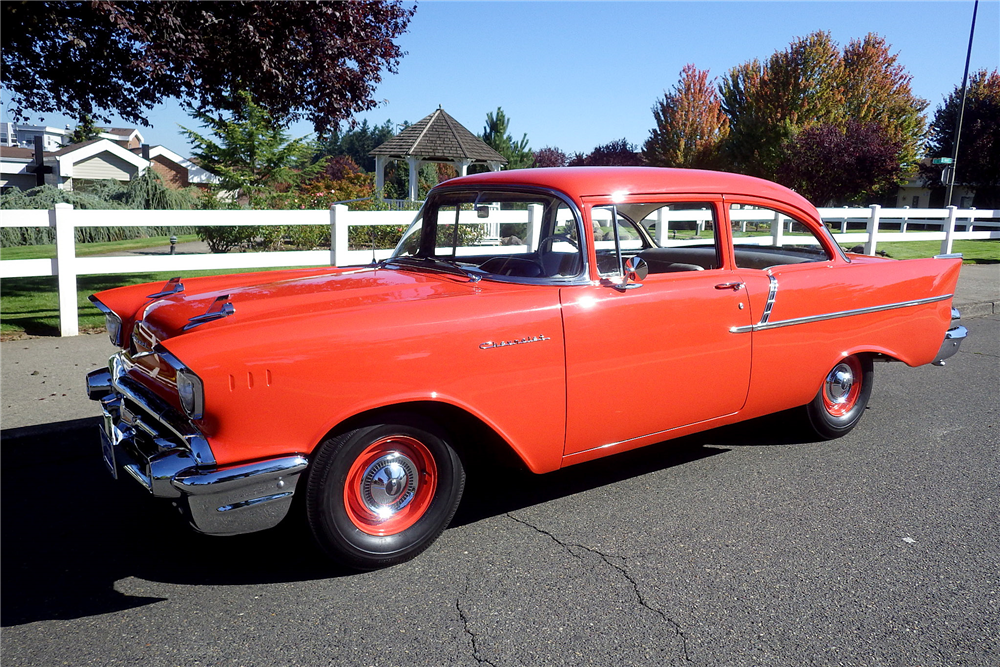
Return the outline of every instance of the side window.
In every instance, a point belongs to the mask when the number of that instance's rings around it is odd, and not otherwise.
[[[714,205],[710,202],[687,201],[683,202],[654,202],[626,203],[618,205],[617,210],[620,217],[635,225],[634,230],[646,242],[631,249],[622,241],[623,252],[626,256],[636,254],[646,261],[650,274],[711,270],[721,266]],[[600,242],[595,242],[597,248],[601,247]]]
[[[730,205],[729,213],[733,236],[736,264],[738,268],[764,269],[778,265],[811,262],[822,262],[831,259],[820,240],[807,225],[783,212],[766,207],[735,203]]]

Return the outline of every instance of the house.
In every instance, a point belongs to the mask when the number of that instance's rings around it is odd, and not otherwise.
[[[938,182],[928,183],[925,179],[920,170],[915,170],[906,183],[899,186],[895,196],[897,208],[937,208],[943,206],[945,188]],[[974,191],[957,183],[953,190],[952,203],[962,209],[967,209],[973,206],[974,196]],[[920,163],[925,167],[931,167],[931,158],[924,158]]]
[[[39,179],[62,189],[84,189],[93,182],[101,180],[128,182],[150,167],[160,175],[167,187],[180,188],[196,185],[208,185],[218,182],[218,178],[182,156],[162,146],[146,147],[138,130],[126,128],[102,128],[99,137],[77,144],[67,143],[72,131],[42,126],[26,126],[3,122],[0,134],[0,187],[4,190],[13,187],[29,189],[39,184]],[[38,141],[42,146],[42,160],[36,160],[34,145]]]

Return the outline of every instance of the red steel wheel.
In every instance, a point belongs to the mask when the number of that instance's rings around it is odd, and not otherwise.
[[[364,450],[349,469],[344,490],[345,507],[352,522],[359,530],[371,535],[389,535],[401,532],[412,526],[424,515],[434,496],[437,485],[437,468],[432,454],[420,440],[407,436],[397,435],[379,439]]]
[[[859,422],[866,408],[873,386],[873,365],[870,355],[852,355],[841,360],[827,373],[816,396],[805,408],[810,425],[815,433],[825,439],[833,439],[846,434]]]
[[[464,490],[465,474],[461,459],[449,443],[445,430],[416,414],[383,414],[380,422],[364,425],[324,440],[313,454],[305,486],[305,509],[311,530],[320,547],[332,558],[352,568],[366,570],[394,565],[414,557],[433,543],[454,516]]]
[[[861,364],[857,356],[851,356],[838,363],[828,374],[822,389],[822,398],[824,407],[831,416],[842,417],[847,414],[855,407],[860,396],[863,384],[863,374]]]

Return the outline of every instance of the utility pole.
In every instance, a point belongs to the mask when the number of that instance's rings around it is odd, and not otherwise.
[[[947,190],[945,206],[951,206],[952,202],[953,189],[957,171],[957,164],[960,135],[963,119],[967,93],[967,82],[971,56],[979,0],[975,0],[973,15],[962,86],[962,95],[960,108],[956,123],[953,145],[952,160],[947,186]]]

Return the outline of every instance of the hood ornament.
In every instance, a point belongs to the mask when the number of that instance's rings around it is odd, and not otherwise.
[[[227,317],[235,313],[233,304],[228,301],[231,296],[227,294],[217,297],[206,313],[193,317],[188,320],[189,323],[183,327],[182,331],[187,331],[202,324]]]
[[[181,281],[181,277],[179,276],[173,278],[166,282],[159,292],[153,294],[147,295],[147,298],[159,298],[183,292],[185,288]]]

